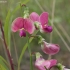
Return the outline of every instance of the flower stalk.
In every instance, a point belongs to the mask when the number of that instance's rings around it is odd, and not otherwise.
[[[27,37],[28,49],[30,57],[30,70],[33,70],[33,66],[32,59],[31,49],[29,43],[30,45],[29,40],[28,34],[27,33]]]
[[[1,21],[0,19],[0,26],[3,38],[5,47],[7,54],[10,64],[11,68],[11,70],[14,70],[13,62],[11,56],[11,55],[6,42],[4,32]]]

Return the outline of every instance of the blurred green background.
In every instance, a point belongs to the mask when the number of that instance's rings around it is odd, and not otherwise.
[[[52,43],[59,44],[60,48],[60,52],[57,54],[52,56],[52,58],[56,58],[58,61],[59,62],[60,62],[67,67],[70,68],[70,48],[69,50],[70,46],[70,0],[55,0],[55,5],[54,14],[53,12],[54,16],[54,17],[53,21],[54,19],[53,27],[52,38],[51,42],[52,40]],[[54,7],[53,2],[54,0],[29,0],[26,4],[29,8],[29,13],[34,12],[34,11],[38,13],[39,14],[40,14],[44,11],[48,12],[49,13],[49,17],[50,21],[48,23],[49,25],[53,25],[50,23],[52,23],[52,15],[53,5]],[[17,69],[17,60],[14,48],[15,45],[17,49],[16,48],[18,56],[19,59],[20,54],[22,50],[22,49],[27,41],[26,38],[20,38],[18,32],[16,33],[11,32],[11,40],[10,38],[11,44],[10,42],[11,49],[11,53],[15,66],[16,64],[15,68]],[[12,11],[16,8],[15,7],[19,5],[20,4],[20,0],[0,0],[0,18],[2,21],[3,25],[5,24],[5,20],[8,12],[9,10]],[[39,46],[38,41],[39,40],[35,39],[30,43],[31,49],[32,47],[32,52],[40,52],[46,60],[48,57],[48,55],[44,54],[41,49],[40,44]],[[24,55],[21,63],[21,70],[29,70],[29,59],[28,48]],[[0,30],[0,55],[4,57],[6,59],[4,50],[3,46],[4,46],[3,44],[1,32]],[[47,42],[50,42],[51,34],[45,33],[47,34],[43,33],[45,34],[38,33],[39,36],[39,34],[41,35],[45,38]],[[20,8],[17,12],[16,10],[16,13],[12,15],[13,17],[11,22],[8,23],[11,23],[16,17],[23,16],[21,15],[21,11]],[[33,61],[35,61],[35,57],[33,57]],[[7,1],[3,3],[1,1]],[[27,0],[23,0],[21,1],[25,1]]]

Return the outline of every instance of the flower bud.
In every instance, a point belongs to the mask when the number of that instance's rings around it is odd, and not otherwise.
[[[59,48],[60,49],[58,44],[54,44],[48,43],[44,41],[43,40],[43,45],[42,43],[41,47],[44,53],[51,55],[53,55],[59,52]]]
[[[26,37],[26,33],[24,29],[20,29],[19,35],[21,36],[19,37]]]
[[[45,28],[43,28],[45,32],[49,32],[48,33],[52,32],[53,29],[52,26],[47,26],[49,25],[45,26],[43,27]]]

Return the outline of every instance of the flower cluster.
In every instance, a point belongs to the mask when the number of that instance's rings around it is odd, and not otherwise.
[[[55,66],[57,62],[58,61],[54,59],[48,60],[43,59],[40,53],[36,53],[36,60],[35,65],[38,70],[44,70],[49,69],[54,66]]]
[[[55,59],[46,60],[39,54],[35,56],[37,57],[38,55],[38,58],[37,58],[36,59],[35,66],[36,66],[38,70],[48,70],[52,67],[56,66],[57,64],[57,60]],[[51,55],[53,55],[59,52],[60,48],[58,44],[47,43],[44,39],[42,39],[41,46],[42,51],[46,54]]]
[[[26,17],[17,17],[12,23],[11,30],[14,32],[20,31],[19,32],[20,37],[26,37],[27,31],[30,35],[33,34],[35,30],[39,30],[40,32],[51,33],[53,29],[51,25],[50,27],[48,24],[48,16],[49,16],[48,12],[44,12],[40,15],[39,16],[36,12],[32,12],[29,16],[28,14],[28,17],[24,18]],[[42,57],[40,53],[36,53],[36,58],[35,65],[38,70],[47,70],[48,68],[48,70],[53,67],[56,66],[57,66],[59,70],[70,70],[66,68],[62,65],[60,64],[57,64],[57,60],[55,59],[46,60]],[[58,44],[48,43],[45,41],[46,40],[42,38],[38,39],[40,40],[41,48],[44,53],[49,55],[53,55],[58,53],[60,49],[59,45]]]
[[[52,27],[50,26],[48,26],[48,13],[46,12],[44,12],[39,16],[37,13],[33,12],[29,15],[30,16],[26,18],[22,17],[19,17],[15,19],[12,23],[12,25],[11,29],[14,33],[15,32],[19,30],[19,34],[21,38],[22,37],[24,36],[25,37],[26,36],[26,32],[30,33],[28,34],[33,34],[36,29],[40,29],[40,31],[47,32],[49,33],[52,32]]]

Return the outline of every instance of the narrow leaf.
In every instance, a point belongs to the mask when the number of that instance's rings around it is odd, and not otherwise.
[[[0,58],[0,70],[10,70],[8,68],[2,60]]]
[[[9,26],[11,14],[10,10],[9,10],[6,17],[4,27],[4,32],[7,45],[10,47],[10,40],[9,36],[10,37],[9,35],[10,31],[9,33],[10,28],[9,30],[10,24]]]

